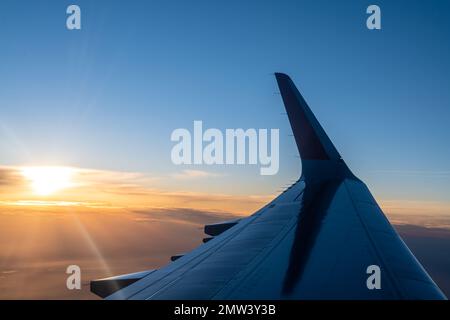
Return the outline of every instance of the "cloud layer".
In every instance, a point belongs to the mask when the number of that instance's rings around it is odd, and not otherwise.
[[[161,181],[169,177],[153,177],[142,173],[95,170],[74,168],[73,186],[51,195],[44,197],[33,194],[28,181],[22,176],[20,167],[0,167],[0,298],[46,298],[87,299],[96,298],[88,290],[89,280],[114,275],[159,267],[167,263],[171,255],[188,251],[199,245],[204,236],[203,231],[204,224],[217,222],[252,213],[272,199],[275,195],[237,195],[187,191],[161,187]],[[441,256],[450,249],[449,207],[446,203],[391,200],[380,203],[392,222],[396,224],[407,242],[444,290],[450,291],[448,267],[449,261]],[[77,263],[82,269],[84,287],[81,291],[70,291],[65,288],[66,266]],[[220,178],[210,174],[188,171],[169,179],[187,179]]]

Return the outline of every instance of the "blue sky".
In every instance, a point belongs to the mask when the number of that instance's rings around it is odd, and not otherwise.
[[[280,128],[280,171],[277,176],[261,177],[257,166],[233,167],[197,167],[224,174],[223,178],[202,182],[203,187],[214,192],[270,193],[299,175],[297,151],[290,134],[290,130],[272,72],[280,71],[290,74],[351,169],[370,186],[375,195],[387,199],[401,199],[447,201],[450,189],[450,60],[449,1],[208,1],[17,1],[5,0],[0,3],[0,155],[1,165],[67,165],[88,168],[145,172],[156,175],[173,173],[184,169],[172,164],[170,133],[177,128],[192,128],[193,120],[203,120],[205,127],[226,128]],[[65,26],[66,9],[73,2],[82,9],[82,31],[68,31]],[[382,13],[382,31],[370,31],[365,27],[366,7],[371,4],[380,5]]]

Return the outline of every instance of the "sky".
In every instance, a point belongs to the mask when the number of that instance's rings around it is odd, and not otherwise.
[[[450,230],[450,89],[450,26],[448,1],[267,1],[72,1],[52,0],[43,1],[3,0],[0,4],[0,213],[0,226],[13,233],[3,241],[5,256],[0,257],[0,268],[6,277],[30,259],[30,247],[17,252],[11,248],[27,229],[21,226],[26,217],[42,217],[37,223],[51,234],[59,213],[68,224],[73,213],[87,228],[101,244],[113,240],[101,237],[99,222],[116,213],[128,222],[128,234],[132,234],[137,213],[150,211],[153,221],[161,221],[161,212],[201,212],[209,215],[188,215],[176,220],[177,232],[186,226],[185,247],[199,242],[201,221],[249,214],[269,201],[285,186],[300,176],[301,166],[273,73],[284,72],[291,76],[351,170],[366,183],[388,216],[397,224]],[[169,137],[176,128],[193,129],[193,120],[202,120],[205,128],[278,128],[280,132],[280,171],[274,176],[261,176],[256,165],[179,166],[172,163],[170,156],[174,144]],[[66,7],[73,3],[80,6],[82,29],[69,31],[66,27]],[[368,30],[366,8],[375,3],[381,8],[382,30]],[[90,245],[92,241],[82,236],[94,259],[101,250]],[[42,251],[61,236],[44,236]],[[95,275],[107,275],[109,271],[98,265]],[[65,262],[64,254],[55,249],[53,257]],[[167,249],[187,249],[179,243]],[[41,166],[64,169],[32,170]],[[171,218],[163,225],[170,231]],[[130,240],[127,250],[137,243]],[[157,265],[161,260],[144,263]],[[89,211],[92,218],[83,218]]]

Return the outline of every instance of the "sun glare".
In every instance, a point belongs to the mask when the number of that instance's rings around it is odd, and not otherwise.
[[[30,183],[30,185],[36,195],[43,196],[47,196],[55,193],[59,191],[70,187],[73,185],[72,178],[74,171],[73,169],[66,167],[26,167],[21,170],[22,174]]]

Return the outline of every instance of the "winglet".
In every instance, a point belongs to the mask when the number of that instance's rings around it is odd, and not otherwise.
[[[317,120],[293,82],[288,75],[281,73],[275,73],[276,78],[283,100],[289,119],[300,155],[303,160],[340,160],[341,158],[338,152]]]

